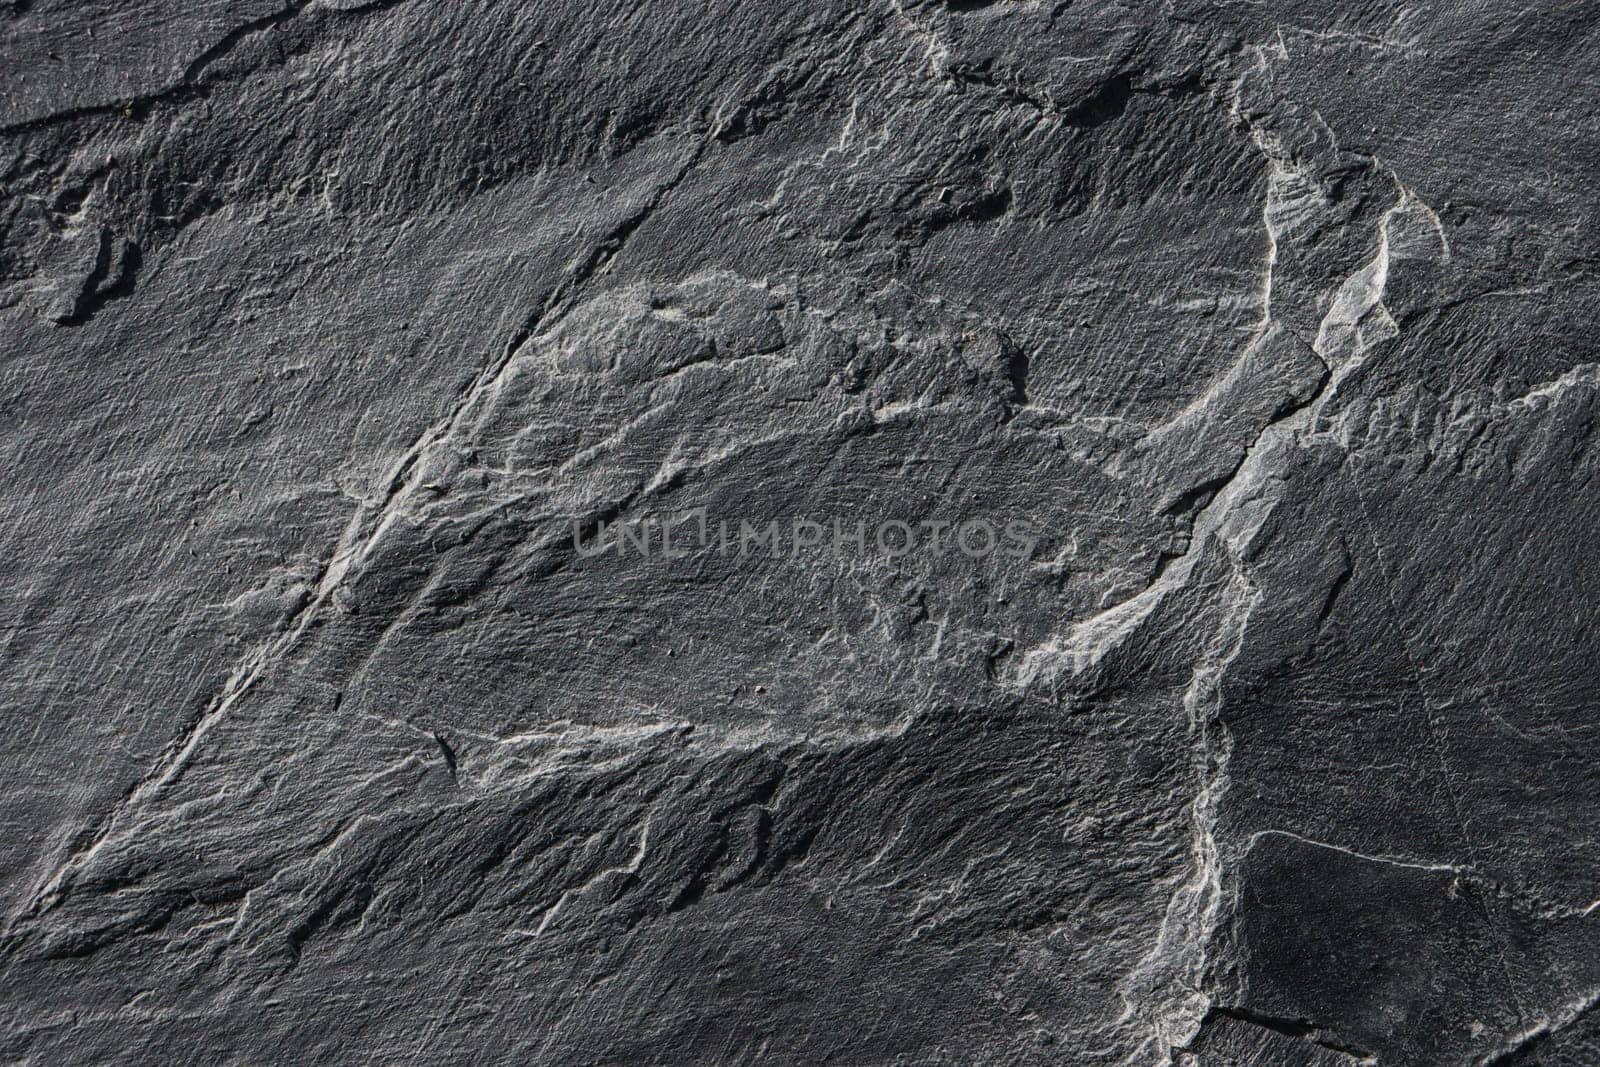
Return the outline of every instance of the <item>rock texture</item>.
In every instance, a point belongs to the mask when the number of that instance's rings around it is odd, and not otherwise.
[[[1597,437],[1600,6],[1562,1],[895,0],[429,3],[418,0],[10,0],[0,18],[0,410],[8,488],[1,501],[0,1060],[18,1063],[1589,1065],[1600,1063],[1600,565]],[[574,538],[681,513],[749,524],[1029,522],[1039,535],[1026,554],[845,550],[588,554]]]

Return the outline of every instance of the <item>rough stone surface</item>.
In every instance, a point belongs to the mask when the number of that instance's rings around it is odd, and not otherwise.
[[[895,0],[429,3],[412,0],[11,0],[0,9],[0,415],[9,486],[1,501],[0,1061],[22,1063],[1584,1065],[1600,1064],[1600,488],[1597,484],[1600,5],[1570,1]],[[1027,553],[862,549],[589,553],[606,535],[684,513],[748,524],[1031,522]]]

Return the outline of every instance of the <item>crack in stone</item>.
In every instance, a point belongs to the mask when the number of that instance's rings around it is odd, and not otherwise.
[[[290,654],[337,597],[353,567],[359,571],[384,533],[407,512],[408,501],[427,484],[424,467],[429,450],[447,445],[465,429],[468,418],[481,399],[498,391],[518,352],[542,330],[565,316],[587,283],[604,272],[623,250],[629,239],[700,164],[708,151],[724,139],[718,135],[746,109],[742,104],[729,119],[711,126],[666,181],[659,183],[646,200],[598,241],[513,335],[501,351],[454,400],[447,415],[424,430],[399,458],[378,505],[357,508],[329,559],[316,570],[317,589],[283,625],[278,634],[259,647],[237,667],[207,709],[187,725],[154,766],[93,827],[90,843],[60,864],[19,917],[33,920],[57,906],[69,893],[74,875],[88,865],[113,836],[121,816],[176,784],[208,733],[229,715],[233,707]],[[6,923],[4,938],[11,942],[18,916]]]
[[[1374,1054],[1325,1036],[1329,1028],[1309,1020],[1278,1017],[1237,1006],[1214,1006],[1208,1014],[1206,1024],[1218,1018],[1225,1018],[1263,1029],[1299,1041],[1303,1041],[1370,1067],[1377,1067],[1378,1057]]]
[[[1553,1018],[1544,1021],[1514,1037],[1506,1048],[1481,1060],[1478,1067],[1518,1067],[1525,1064],[1531,1066],[1542,1047],[1565,1030],[1584,1019],[1600,1006],[1600,991],[1596,991],[1565,1007]]]
[[[278,10],[235,27],[188,64],[177,82],[158,90],[107,103],[81,106],[0,127],[0,137],[20,135],[70,124],[87,118],[118,117],[143,121],[155,108],[165,104],[182,104],[205,99],[214,84],[203,81],[205,72],[230,54],[244,41],[289,22],[300,16],[314,0],[294,0]],[[407,0],[373,0],[363,5],[335,13],[342,14],[363,14],[395,6]]]
[[[114,834],[117,821],[126,812],[159,795],[178,780],[209,732],[229,714],[236,702],[254,689],[298,644],[336,595],[353,565],[363,563],[382,534],[405,512],[406,504],[422,484],[420,469],[427,449],[459,432],[477,399],[496,388],[515,355],[540,327],[562,316],[581,287],[613,261],[631,236],[697,165],[712,140],[703,139],[668,181],[659,185],[646,202],[603,238],[522,326],[503,350],[456,400],[446,418],[426,429],[402,456],[370,523],[363,518],[367,509],[359,507],[329,560],[319,568],[317,591],[289,618],[277,635],[250,655],[230,676],[218,697],[184,729],[162,757],[96,825],[90,844],[65,861],[34,898],[23,915],[32,919],[50,910],[69,893],[74,874],[88,865]],[[6,925],[9,936],[15,921]]]
[[[1227,787],[1231,738],[1221,720],[1221,680],[1239,649],[1251,610],[1261,596],[1240,556],[1264,517],[1243,530],[1229,530],[1241,519],[1248,523],[1249,489],[1270,483],[1275,468],[1268,458],[1275,450],[1293,448],[1299,435],[1316,425],[1323,409],[1336,397],[1340,382],[1365,359],[1369,348],[1392,338],[1395,332],[1364,333],[1357,328],[1372,310],[1380,307],[1390,268],[1390,225],[1414,198],[1402,185],[1398,199],[1376,224],[1379,247],[1372,260],[1347,277],[1337,289],[1311,348],[1328,373],[1306,401],[1267,423],[1255,436],[1237,467],[1194,520],[1189,547],[1171,562],[1145,592],[1117,607],[1121,624],[1102,640],[1091,661],[1075,655],[1074,666],[1079,672],[1123,641],[1168,592],[1188,586],[1196,557],[1210,543],[1229,547],[1234,605],[1224,612],[1221,628],[1197,669],[1183,700],[1192,731],[1198,732],[1202,757],[1201,785],[1192,806],[1194,871],[1173,896],[1154,948],[1123,986],[1128,1015],[1143,1015],[1151,1031],[1150,1040],[1164,1056],[1190,1043],[1211,1003],[1204,991],[1206,950],[1223,903],[1222,859],[1214,834],[1218,806]],[[1269,240],[1262,287],[1263,329],[1272,327],[1271,293],[1279,239],[1287,223],[1274,222],[1275,207],[1286,214],[1305,209],[1283,199],[1286,179],[1300,179],[1279,139],[1243,120],[1239,97],[1244,82],[1241,77],[1232,108],[1269,164],[1269,187],[1262,218]],[[1180,992],[1177,1004],[1150,1004],[1142,999],[1142,987],[1154,989],[1161,983]],[[1129,618],[1127,605],[1143,600],[1145,605]],[[1213,743],[1205,733],[1213,722],[1220,732]],[[1219,641],[1232,648],[1231,654],[1217,655]],[[1265,49],[1257,48],[1258,62],[1265,64]],[[1184,931],[1178,938],[1170,936],[1174,925]]]

